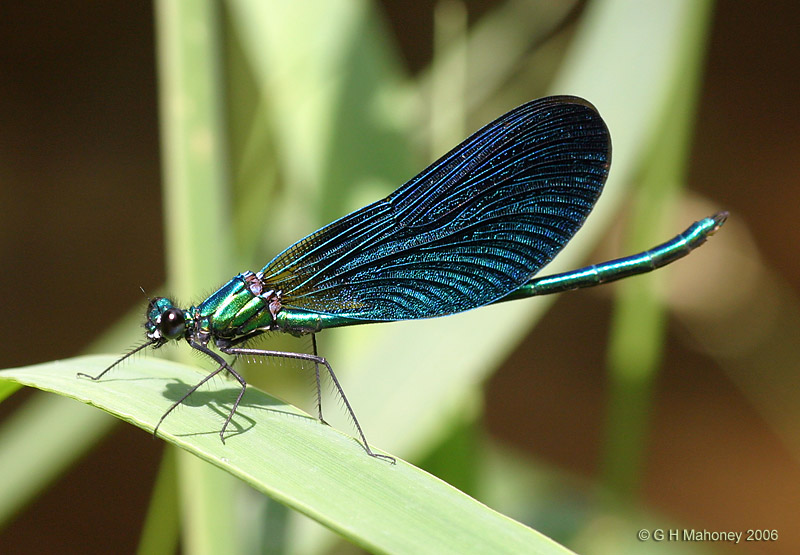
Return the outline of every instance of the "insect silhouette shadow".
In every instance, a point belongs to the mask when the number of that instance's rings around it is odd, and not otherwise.
[[[319,422],[316,417],[280,409],[287,404],[252,386],[248,386],[246,391],[225,433],[225,440],[245,433],[256,426],[257,420],[243,413],[243,409],[253,408],[267,410],[289,416],[299,417]],[[209,391],[197,390],[183,400],[163,421],[161,426],[170,419],[171,413],[180,410],[207,406],[220,416],[219,427],[213,430],[178,433],[170,432],[176,437],[186,437],[213,434],[219,435],[220,430],[236,398],[240,391],[240,387],[228,387]],[[176,403],[186,395],[194,386],[174,377],[171,382],[166,384],[162,396],[172,403]],[[242,420],[247,421],[246,425],[242,425]]]

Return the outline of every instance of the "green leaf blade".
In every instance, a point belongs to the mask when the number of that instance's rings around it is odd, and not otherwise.
[[[222,378],[195,393],[186,404],[169,415],[158,432],[160,437],[242,479],[256,489],[314,519],[368,550],[380,552],[567,552],[564,548],[533,530],[489,508],[429,474],[399,459],[396,466],[367,456],[355,439],[321,423],[307,414],[250,386],[223,445],[217,434],[238,388]],[[166,409],[201,377],[194,368],[156,358],[123,365],[98,382],[76,377],[76,372],[98,372],[114,360],[108,356],[90,356],[2,371],[0,378],[64,395],[97,407],[150,432]]]

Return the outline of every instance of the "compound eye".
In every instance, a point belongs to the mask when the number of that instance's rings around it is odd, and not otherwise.
[[[175,308],[171,308],[164,312],[158,325],[161,336],[167,339],[177,339],[183,336],[185,332],[185,320],[182,310]]]

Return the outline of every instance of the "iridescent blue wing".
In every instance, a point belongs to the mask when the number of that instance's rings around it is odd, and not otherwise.
[[[526,103],[490,123],[383,200],[375,202],[328,225],[286,249],[262,270],[269,287],[283,291],[283,306],[367,320],[399,320],[442,316],[488,304],[515,290],[555,256],[582,225],[601,192],[608,173],[611,147],[608,130],[592,104],[575,97],[550,97]]]

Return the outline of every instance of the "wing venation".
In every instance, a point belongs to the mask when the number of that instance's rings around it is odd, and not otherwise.
[[[282,290],[284,306],[368,320],[397,320],[442,316],[491,303],[519,287],[557,254],[581,226],[601,193],[610,166],[611,146],[608,130],[596,110],[586,101],[572,97],[549,97],[524,104],[482,128],[389,196],[333,222],[286,249],[261,271],[271,288]]]

